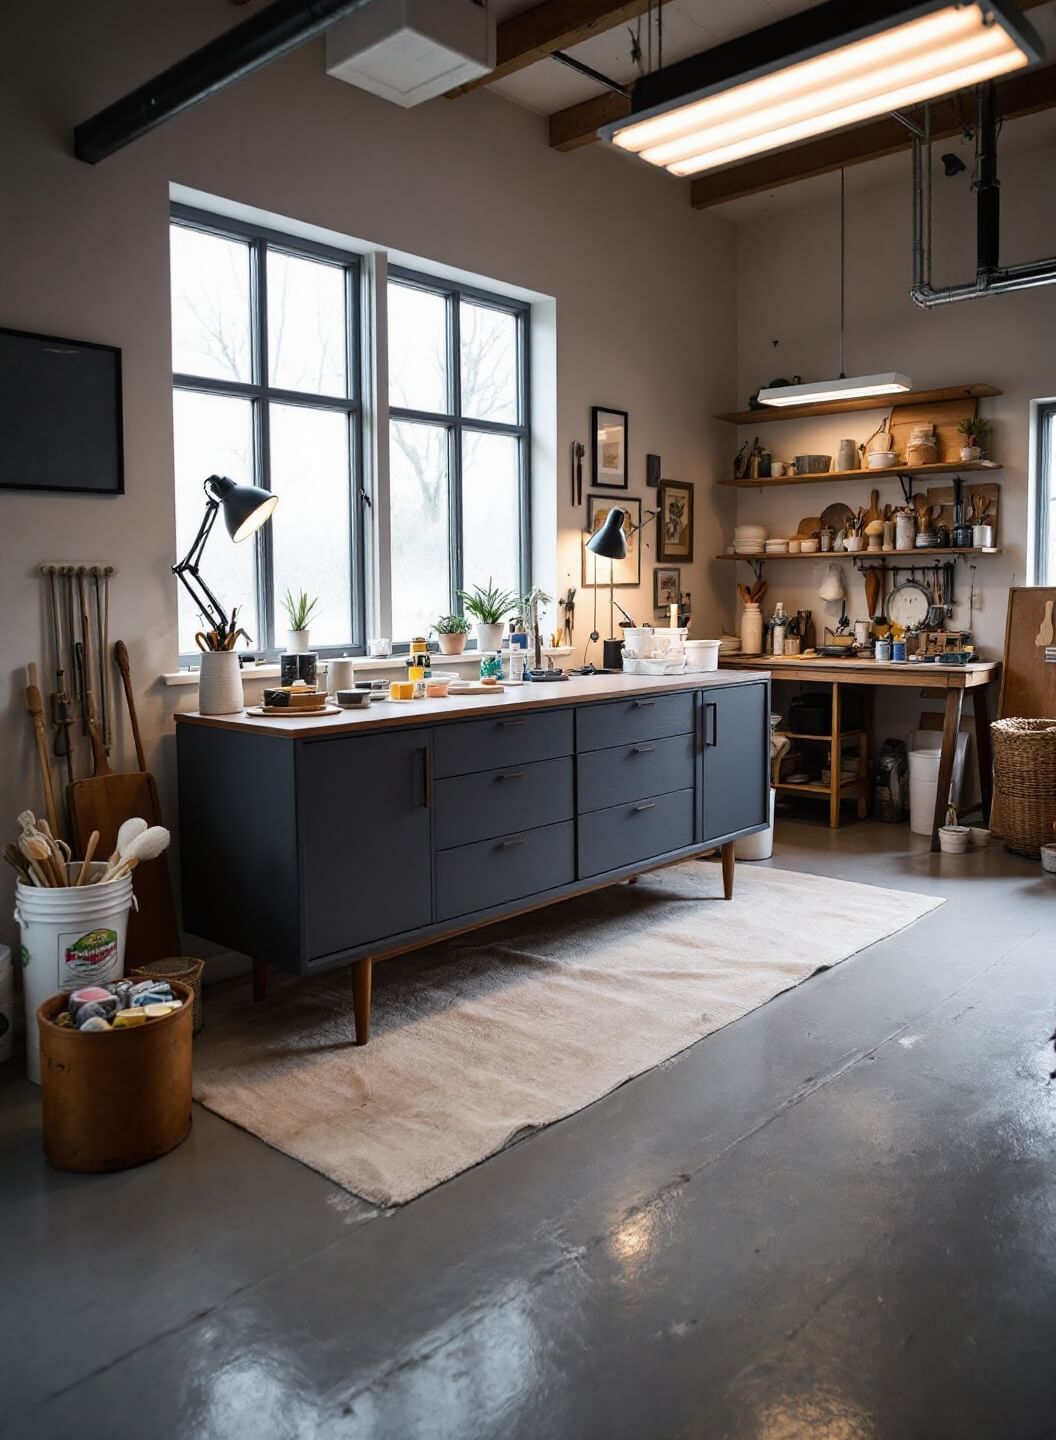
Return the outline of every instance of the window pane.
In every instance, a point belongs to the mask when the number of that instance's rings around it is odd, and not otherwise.
[[[219,237],[180,225],[170,226],[172,278],[173,367],[175,372],[248,382],[252,380],[250,308],[250,251],[247,243]]]
[[[270,409],[271,487],[281,497],[272,531],[275,608],[274,623],[276,644],[283,649],[289,624],[282,600],[289,588],[295,595],[302,589],[320,600],[310,622],[312,645],[348,644],[352,637],[351,598],[348,422],[344,413],[287,405],[273,405]]]
[[[477,433],[466,430],[463,434],[462,512],[463,516],[463,573],[467,589],[492,577],[497,587],[515,592],[519,590],[519,442],[515,437]]]
[[[190,547],[203,518],[206,502],[203,481],[212,474],[225,475],[241,483],[253,483],[252,403],[245,400],[180,390],[174,391],[174,431],[177,553],[182,559]],[[256,545],[252,539],[236,545],[229,538],[221,515],[217,519],[201,567],[206,582],[229,614],[237,604],[240,618],[257,645],[262,643],[256,615],[255,559]],[[178,585],[179,648],[181,653],[198,653],[193,634],[203,628],[202,620],[182,585]]]
[[[518,423],[518,353],[516,317],[510,313],[463,301],[460,308],[462,413],[468,417],[506,423]]]
[[[437,617],[450,609],[447,429],[441,426],[395,421],[390,425],[390,491],[392,622],[393,638],[403,642],[416,635],[426,635]]]
[[[347,395],[345,301],[345,272],[338,266],[287,255],[270,249],[267,254],[267,286],[269,349],[269,383],[275,387],[324,395]]]
[[[397,407],[444,413],[449,412],[446,341],[446,299],[442,296],[391,282],[388,287],[388,330],[390,385],[390,405]]]

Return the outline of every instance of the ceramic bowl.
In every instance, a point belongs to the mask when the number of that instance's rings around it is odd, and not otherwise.
[[[1048,843],[1040,846],[1040,856],[1043,869],[1048,873],[1056,875],[1056,844],[1052,843]]]
[[[799,554],[801,550],[801,541],[795,538],[791,538],[788,542],[788,554]]]
[[[801,540],[800,545],[801,553],[808,554],[818,553],[819,547],[819,541],[814,538],[806,538]]]
[[[957,825],[939,827],[939,833],[940,848],[943,853],[954,854],[964,854],[968,848],[970,832],[968,827]]]
[[[874,451],[867,454],[867,468],[872,469],[885,469],[892,468],[898,461],[898,452],[882,451]]]
[[[970,845],[974,848],[984,848],[989,844],[991,833],[990,829],[983,827],[973,826],[969,828],[969,839]]]
[[[832,463],[832,455],[816,454],[795,455],[794,462],[795,473],[802,474],[828,473]]]

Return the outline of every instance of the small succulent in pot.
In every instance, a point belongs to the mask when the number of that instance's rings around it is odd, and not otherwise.
[[[289,624],[287,640],[287,654],[305,653],[310,650],[310,642],[309,627],[312,616],[318,605],[318,597],[310,597],[303,589],[295,596],[288,588],[282,602],[287,613]]]
[[[437,636],[441,654],[452,655],[463,653],[466,645],[470,628],[469,622],[461,615],[450,614],[441,617],[434,623],[432,630]]]
[[[966,463],[979,460],[982,455],[986,439],[991,427],[990,421],[977,416],[970,416],[960,420],[957,429],[965,438],[965,444],[960,451],[960,459]]]

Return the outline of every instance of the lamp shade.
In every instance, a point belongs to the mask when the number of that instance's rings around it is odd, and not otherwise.
[[[266,522],[276,507],[279,497],[273,493],[256,486],[240,485],[227,477],[213,476],[206,482],[213,495],[221,502],[226,527],[231,538],[236,543],[245,540]]]
[[[602,525],[586,543],[586,548],[595,554],[613,560],[623,560],[627,553],[627,543],[623,528],[626,512],[619,507],[614,507],[608,514]]]

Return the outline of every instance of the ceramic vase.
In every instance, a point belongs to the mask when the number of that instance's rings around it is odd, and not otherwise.
[[[202,654],[199,676],[199,712],[204,715],[222,715],[240,712],[244,705],[241,671],[237,653],[225,651],[211,652]]]
[[[741,620],[741,653],[747,655],[757,655],[762,653],[763,635],[763,622],[760,606],[756,603],[752,603],[745,606]]]

